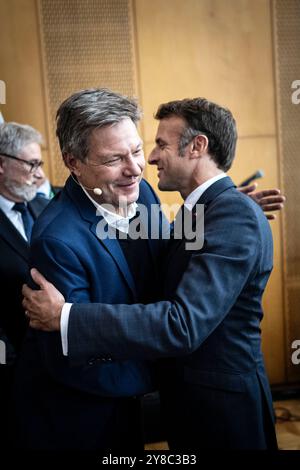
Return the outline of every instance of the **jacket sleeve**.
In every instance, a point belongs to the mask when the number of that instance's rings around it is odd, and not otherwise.
[[[33,241],[30,252],[30,265],[36,268],[52,283],[62,292],[66,300],[70,302],[90,302],[90,297],[87,282],[88,277],[85,273],[84,267],[72,249],[64,243],[52,237],[42,237]],[[31,334],[35,335],[36,340],[44,366],[52,377],[60,382],[72,385],[77,388],[81,388],[80,382],[69,368],[69,359],[63,356],[60,333],[51,333],[35,330],[31,330]]]

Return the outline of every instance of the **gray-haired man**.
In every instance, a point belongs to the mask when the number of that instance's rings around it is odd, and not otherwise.
[[[35,199],[42,160],[40,147],[42,140],[40,133],[30,126],[9,122],[0,125],[0,260],[0,292],[2,305],[7,307],[2,307],[0,315],[0,338],[5,346],[5,359],[0,366],[0,384],[2,405],[0,435],[2,445],[8,442],[8,429],[11,419],[9,407],[11,392],[11,385],[15,359],[18,354],[27,324],[21,302],[21,287],[27,278],[29,250],[29,240],[33,223],[47,203],[45,200]]]
[[[144,239],[134,240],[131,236],[131,221],[137,222],[140,206],[146,206],[150,210],[151,204],[158,204],[158,200],[149,184],[142,180],[144,165],[143,145],[136,126],[140,116],[140,109],[135,101],[106,89],[93,89],[77,92],[62,103],[57,114],[57,132],[63,159],[71,174],[62,192],[54,198],[36,224],[32,239],[31,254],[31,264],[37,268],[61,289],[67,299],[72,302],[145,302],[158,297],[158,262],[161,258],[161,244],[159,240]],[[147,362],[138,360],[113,363],[109,360],[93,361],[82,367],[70,367],[68,359],[62,355],[62,346],[59,334],[45,334],[31,330],[26,339],[17,376],[17,403],[21,434],[21,445],[28,449],[96,450],[114,448],[143,448],[139,396],[153,389],[151,371]],[[99,222],[116,234],[115,238],[99,238]]]

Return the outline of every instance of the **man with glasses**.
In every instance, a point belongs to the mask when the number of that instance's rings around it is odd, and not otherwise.
[[[47,201],[39,198],[35,199],[42,161],[40,147],[42,140],[41,134],[31,127],[11,122],[0,124],[0,264],[0,291],[2,307],[0,314],[0,339],[5,345],[5,363],[0,365],[1,415],[0,438],[0,446],[6,446],[9,441],[9,435],[8,428],[12,421],[10,413],[11,386],[15,363],[25,331],[27,323],[22,306],[21,286],[27,277],[29,253],[29,241],[34,221],[46,205]]]

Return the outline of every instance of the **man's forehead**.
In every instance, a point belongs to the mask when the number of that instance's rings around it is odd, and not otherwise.
[[[113,142],[117,142],[122,139],[127,138],[139,138],[138,130],[136,126],[131,119],[128,118],[116,123],[111,124],[98,128],[93,129],[91,133],[91,141],[100,143]]]
[[[41,155],[41,148],[39,144],[35,142],[33,142],[24,146],[19,153],[19,156],[25,159],[26,160],[41,160],[42,156]]]
[[[181,118],[177,116],[171,116],[167,118],[165,118],[160,120],[159,123],[157,131],[156,138],[157,139],[163,138],[165,136],[173,136],[178,137],[176,136],[181,135],[186,126],[185,121]]]

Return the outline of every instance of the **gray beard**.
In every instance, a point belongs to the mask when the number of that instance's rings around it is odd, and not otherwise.
[[[31,200],[35,198],[37,192],[37,188],[34,184],[31,186],[25,184],[22,186],[18,186],[15,184],[6,181],[5,184],[6,187],[11,193],[12,194],[19,199],[21,199],[26,202],[30,202]]]

